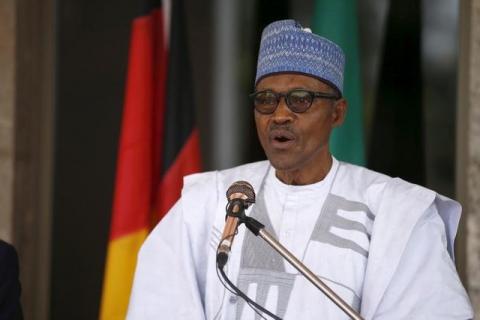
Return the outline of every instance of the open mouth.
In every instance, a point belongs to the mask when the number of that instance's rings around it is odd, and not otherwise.
[[[287,130],[272,130],[270,133],[270,140],[272,144],[275,148],[281,148],[283,149],[288,147],[293,143],[295,139],[295,135],[289,131]]]
[[[273,138],[275,139],[274,140],[281,143],[286,142],[292,140],[287,137],[283,136],[277,136]]]

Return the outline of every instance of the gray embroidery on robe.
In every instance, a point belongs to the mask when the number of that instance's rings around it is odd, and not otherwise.
[[[369,252],[353,241],[342,237],[332,233],[330,228],[334,227],[345,230],[354,230],[365,234],[369,241],[370,240],[371,232],[365,225],[359,222],[350,220],[343,217],[338,214],[338,210],[351,211],[359,211],[358,214],[365,214],[373,223],[374,216],[366,205],[362,203],[348,200],[337,195],[329,194],[326,199],[319,218],[317,221],[312,234],[311,240],[329,244],[336,247],[350,249],[367,258]]]
[[[256,294],[254,300],[260,305],[265,306],[270,288],[274,286],[278,287],[278,297],[276,310],[269,310],[281,318],[285,315],[288,303],[296,275],[287,273],[284,266],[283,257],[271,248],[261,239],[249,231],[246,231],[245,237],[243,242],[238,285],[239,289],[246,293],[250,284],[257,284]],[[272,224],[268,216],[262,192],[259,192],[256,203],[251,212],[250,216],[262,222],[265,226],[266,230],[276,238],[277,237],[273,229]],[[245,304],[244,300],[239,300],[236,311],[236,319],[241,319]],[[256,314],[255,319],[260,319],[260,315]]]
[[[216,252],[222,234],[220,230],[214,226],[213,225],[212,230],[209,243],[210,247]]]
[[[285,315],[293,288],[295,277],[300,276],[298,273],[292,274],[286,272],[283,258],[263,241],[247,230],[242,246],[240,268],[237,287],[247,294],[250,284],[257,284],[256,293],[254,299],[260,305],[265,306],[270,289],[275,285],[278,289],[277,310],[269,310],[281,318]],[[351,211],[362,211],[358,214],[364,214],[373,222],[374,216],[366,205],[360,202],[350,201],[336,195],[328,194],[309,241],[317,241],[330,244],[336,247],[350,249],[367,258],[368,252],[352,240],[347,239],[337,236],[330,231],[331,226],[346,230],[355,230],[366,234],[369,240],[371,232],[362,223],[346,219],[338,215],[338,210]],[[268,215],[262,190],[258,194],[257,201],[252,210],[250,216],[263,223],[267,231],[277,238]],[[317,274],[322,279],[335,283],[349,290],[353,295],[352,307],[359,309],[361,300],[352,288]],[[240,320],[246,304],[244,300],[240,299],[237,304],[236,319]],[[256,313],[255,320],[259,320],[260,316]]]

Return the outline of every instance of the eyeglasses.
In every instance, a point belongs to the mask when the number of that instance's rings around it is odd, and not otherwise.
[[[255,110],[262,114],[272,114],[276,109],[282,97],[284,97],[287,105],[290,110],[296,113],[302,113],[308,110],[312,104],[315,98],[321,98],[326,99],[337,100],[341,97],[337,95],[319,92],[315,92],[302,89],[296,89],[283,93],[278,93],[270,90],[266,90],[252,93],[248,96],[253,100]]]

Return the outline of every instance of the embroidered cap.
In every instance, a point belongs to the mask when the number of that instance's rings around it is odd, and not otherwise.
[[[343,91],[343,76],[345,61],[345,56],[341,48],[333,42],[327,39],[313,33],[307,28],[303,28],[299,23],[294,20],[281,20],[269,24],[263,31],[259,51],[255,84],[268,75],[279,73],[298,73],[308,75],[319,79],[327,83],[337,89],[341,95]]]

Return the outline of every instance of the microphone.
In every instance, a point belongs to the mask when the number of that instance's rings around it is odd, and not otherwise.
[[[234,238],[237,232],[238,225],[242,222],[240,218],[244,216],[244,210],[248,208],[250,204],[255,203],[255,193],[253,188],[247,181],[236,181],[227,189],[226,196],[228,201],[227,208],[226,221],[220,244],[219,245],[217,251],[217,263],[220,268],[223,268],[227,262]]]

